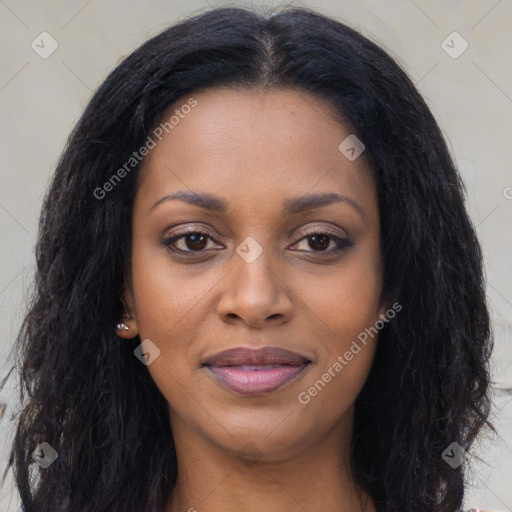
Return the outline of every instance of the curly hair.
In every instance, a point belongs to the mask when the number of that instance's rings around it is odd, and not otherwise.
[[[382,329],[370,374],[355,404],[351,460],[357,482],[369,492],[378,506],[401,512],[456,512],[462,506],[469,461],[453,469],[441,455],[455,441],[467,452],[481,431],[489,427],[490,399],[489,362],[493,341],[486,299],[481,248],[465,207],[465,188],[432,112],[404,71],[383,49],[343,23],[306,8],[283,8],[269,15],[242,8],[217,8],[184,19],[144,43],[117,66],[97,90],[70,135],[44,199],[38,232],[34,289],[15,346],[20,361],[21,405],[7,470],[12,467],[25,512],[89,512],[162,511],[177,479],[177,462],[166,401],[147,371],[132,354],[141,339],[119,340],[113,327],[123,313],[122,292],[130,268],[131,218],[139,164],[101,200],[95,192],[140,148],[169,105],[191,93],[216,86],[296,89],[327,100],[337,116],[366,146],[364,157],[373,175],[378,195],[383,263],[383,293],[388,301],[398,300],[404,309]],[[49,469],[41,471],[31,458],[34,448],[46,440],[59,454]]]

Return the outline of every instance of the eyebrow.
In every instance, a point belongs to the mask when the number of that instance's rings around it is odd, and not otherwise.
[[[282,216],[291,215],[300,213],[309,210],[326,206],[335,203],[343,202],[349,205],[354,209],[366,220],[368,219],[366,211],[359,203],[348,197],[334,193],[320,193],[318,194],[311,194],[285,200],[283,204]],[[147,212],[149,213],[159,205],[165,202],[173,200],[179,200],[202,208],[210,211],[224,213],[228,211],[228,204],[225,199],[206,193],[200,193],[189,191],[178,191],[174,193],[165,195],[153,204]]]

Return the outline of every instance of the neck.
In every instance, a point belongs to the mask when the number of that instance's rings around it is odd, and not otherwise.
[[[340,437],[340,430],[336,429],[322,437],[322,442],[293,452],[290,456],[277,457],[271,454],[260,453],[256,448],[243,459],[239,453],[232,453],[198,436],[182,438],[178,428],[175,437],[178,466],[178,479],[165,512],[259,512],[299,512],[310,511],[353,512],[377,512],[373,500],[353,479],[347,455],[340,457],[335,454],[348,453],[350,436]]]

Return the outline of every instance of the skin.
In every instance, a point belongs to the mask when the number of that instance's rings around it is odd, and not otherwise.
[[[193,94],[198,103],[150,152],[141,168],[133,212],[131,286],[125,286],[124,300],[132,319],[124,320],[130,329],[117,333],[123,338],[151,339],[161,353],[147,368],[167,401],[178,461],[178,482],[165,512],[202,511],[290,512],[295,511],[375,512],[373,500],[354,482],[348,460],[355,400],[370,371],[378,337],[369,338],[366,346],[306,405],[299,402],[298,394],[308,390],[365,329],[375,324],[387,309],[381,300],[382,268],[379,234],[380,221],[375,185],[363,157],[350,162],[337,147],[350,133],[349,129],[335,120],[327,102],[298,91],[215,88]],[[256,396],[241,395],[218,384],[201,364],[205,358],[225,349],[236,347],[278,346],[297,352],[313,361],[297,379],[274,392]],[[315,193],[337,193],[358,203],[364,214],[347,202],[335,202],[295,214],[282,215],[284,200]],[[167,200],[150,209],[161,197],[179,190],[212,194],[226,200],[227,212],[213,212],[180,200]],[[257,241],[263,252],[250,264],[235,251],[249,235]],[[161,240],[194,226],[210,236],[204,241],[183,237],[167,248]],[[335,253],[336,239],[311,239],[317,231],[349,240],[353,244]],[[186,250],[191,257],[175,255],[172,248]],[[186,97],[171,108],[170,113],[188,101]]]

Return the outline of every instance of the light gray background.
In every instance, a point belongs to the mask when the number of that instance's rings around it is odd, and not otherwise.
[[[0,340],[1,377],[13,361],[7,359],[20,323],[34,264],[33,251],[42,197],[66,138],[95,89],[120,60],[152,35],[189,14],[225,4],[214,0],[175,1],[99,0],[47,0],[43,2],[0,0],[0,39],[2,58],[0,69],[1,160],[0,173],[0,230],[3,238],[0,247],[0,314],[3,335]],[[467,185],[468,207],[484,249],[490,306],[496,332],[496,349],[494,357],[494,379],[500,387],[512,387],[512,232],[511,114],[512,110],[512,69],[511,48],[512,2],[508,0],[433,1],[421,0],[317,0],[293,4],[311,7],[347,23],[382,45],[402,64],[426,99],[446,136]],[[512,509],[512,391],[497,391],[492,420],[499,431],[499,437],[479,444],[469,457],[480,456],[483,460],[469,486],[466,505],[503,511]],[[14,397],[15,383],[1,393],[0,402],[8,403],[0,424],[0,471],[4,471],[8,444],[13,432],[9,419],[17,407]],[[45,30],[58,42],[58,49],[45,60],[30,45]],[[453,58],[442,48],[442,42],[455,30],[470,46],[457,58]],[[17,494],[10,479],[0,491],[0,510],[10,512],[17,509]],[[447,43],[458,51],[462,42],[448,38]],[[282,2],[265,3],[254,0],[254,6],[278,5]]]

